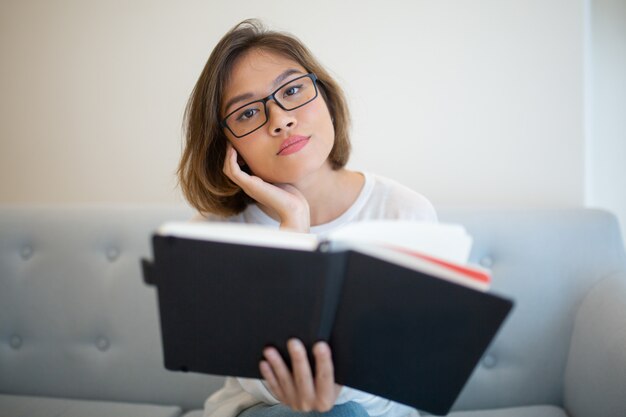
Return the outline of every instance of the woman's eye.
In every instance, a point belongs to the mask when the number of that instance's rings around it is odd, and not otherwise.
[[[253,108],[249,108],[241,112],[237,118],[237,121],[246,121],[250,119],[255,116],[258,112],[260,110]]]
[[[294,86],[290,86],[287,90],[285,90],[284,96],[290,96],[294,95],[298,93],[302,86],[303,85],[298,85]]]

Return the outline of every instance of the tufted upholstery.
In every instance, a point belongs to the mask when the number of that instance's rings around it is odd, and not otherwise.
[[[208,393],[221,385],[221,379],[203,375],[182,375],[163,370],[155,293],[153,289],[143,284],[138,258],[149,255],[149,235],[165,219],[189,219],[192,214],[190,210],[178,207],[2,207],[0,215],[0,393],[173,405],[185,408],[199,407]]]
[[[0,416],[144,415],[173,416],[201,407],[206,396],[221,385],[221,377],[175,373],[163,370],[155,292],[142,282],[138,259],[149,255],[149,235],[162,221],[188,219],[194,214],[186,207],[119,206],[0,206]],[[626,413],[626,402],[620,397],[626,390],[626,263],[617,220],[607,212],[592,210],[440,210],[441,221],[463,223],[475,239],[472,260],[494,270],[493,290],[516,298],[515,309],[458,400],[453,416],[511,416],[623,417]]]
[[[456,404],[455,409],[475,410],[544,404],[560,405],[572,417],[626,417],[626,402],[618,394],[593,396],[589,393],[612,388],[626,392],[626,362],[618,362],[626,353],[626,342],[615,354],[605,356],[603,367],[615,367],[623,375],[610,377],[595,374],[600,369],[590,369],[590,375],[598,376],[597,385],[592,384],[582,375],[565,380],[567,368],[578,368],[589,360],[587,338],[579,338],[576,345],[571,344],[573,330],[586,320],[604,328],[601,314],[615,314],[626,323],[626,308],[607,311],[591,310],[588,315],[576,316],[591,290],[600,283],[613,278],[626,283],[626,261],[618,224],[614,216],[604,211],[585,209],[572,210],[459,210],[443,211],[440,216],[442,221],[463,223],[475,240],[470,261],[492,268],[494,291],[510,295],[516,300],[515,309],[465,388]],[[565,387],[588,393],[585,397],[586,406],[582,408],[571,396],[565,397]],[[610,328],[605,328],[594,335],[601,346],[611,339]],[[570,361],[570,348],[581,349],[576,361]],[[612,412],[598,413],[602,403],[612,406]],[[626,290],[614,295],[626,306]]]

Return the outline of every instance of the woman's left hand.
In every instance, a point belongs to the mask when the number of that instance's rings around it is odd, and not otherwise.
[[[282,403],[297,411],[307,412],[312,411],[325,412],[332,409],[342,387],[334,382],[334,370],[330,348],[326,342],[318,342],[312,347],[316,365],[315,377],[312,376],[311,367],[308,360],[305,348],[301,341],[297,339],[290,339],[287,345],[292,364],[293,372],[288,369],[279,352],[275,348],[269,347],[263,351],[265,359],[260,362],[260,370],[274,396]]]

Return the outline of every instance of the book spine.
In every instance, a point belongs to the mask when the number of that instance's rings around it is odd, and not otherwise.
[[[323,280],[322,284],[324,288],[323,295],[320,300],[319,315],[319,324],[315,327],[318,329],[316,339],[321,340],[328,341],[331,335],[335,317],[338,307],[338,303],[340,298],[346,271],[347,259],[347,252],[343,251],[339,252],[328,252],[329,248],[327,242],[323,242],[318,246],[318,251],[325,252],[326,264],[326,271],[324,275],[321,279]]]

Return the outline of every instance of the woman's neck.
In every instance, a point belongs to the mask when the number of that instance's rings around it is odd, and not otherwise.
[[[310,214],[310,222],[311,226],[315,226],[327,223],[337,218],[351,207],[358,197],[363,186],[365,179],[362,174],[342,168],[338,170],[321,170],[316,173],[319,177],[301,184],[294,185],[302,192],[309,204]]]
[[[362,189],[365,182],[364,174],[342,168],[338,170],[333,170],[328,163],[323,168],[293,184],[304,196],[309,204],[310,220],[310,225],[315,226],[327,223],[337,218],[351,207],[358,197]],[[265,207],[258,205],[261,209],[273,218],[278,219],[275,213],[273,213]]]

